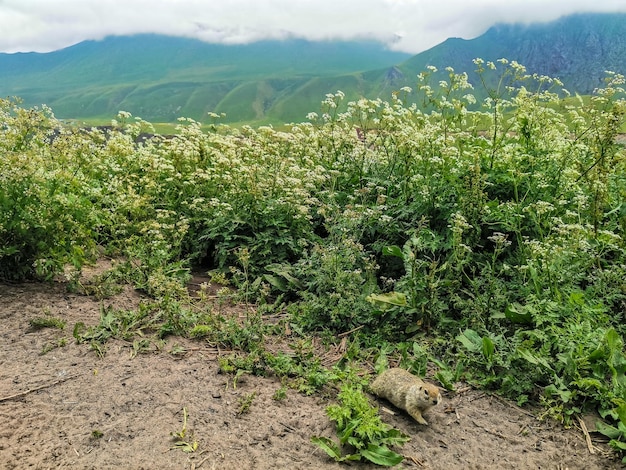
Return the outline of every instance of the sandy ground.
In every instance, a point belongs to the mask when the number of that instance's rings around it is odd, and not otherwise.
[[[289,389],[285,400],[277,401],[272,398],[280,384],[278,378],[243,376],[234,390],[228,376],[218,373],[217,351],[205,342],[170,337],[159,351],[133,356],[130,343],[114,340],[108,343],[106,356],[100,357],[85,344],[76,344],[71,334],[75,323],[81,321],[90,326],[98,322],[101,303],[90,297],[69,293],[62,283],[44,284],[0,285],[0,469],[308,469],[345,467],[335,462],[309,441],[312,435],[336,438],[333,425],[323,412],[331,399],[305,396]],[[381,407],[383,419],[412,437],[400,451],[406,457],[400,468],[439,469],[615,469],[623,467],[597,435],[592,433],[594,454],[590,452],[581,429],[565,429],[557,423],[540,421],[529,411],[497,397],[467,387],[456,393],[445,393],[443,404],[425,414],[431,426],[419,426],[402,412],[386,412],[392,405],[371,399]],[[187,431],[199,445],[195,453],[187,453],[175,447],[171,433],[182,430],[183,408],[188,411]],[[48,314],[66,320],[66,329],[32,329],[28,320]],[[129,290],[103,303],[128,308],[135,306],[140,296]],[[242,397],[256,394],[248,413],[238,414]],[[188,351],[183,357],[169,353],[176,344]],[[364,463],[351,463],[351,468],[370,469],[376,466]],[[43,350],[66,338],[66,344],[42,354]]]

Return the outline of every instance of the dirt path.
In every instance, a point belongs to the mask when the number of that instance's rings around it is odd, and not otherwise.
[[[103,358],[73,340],[72,331],[75,322],[98,323],[100,303],[90,297],[68,294],[63,284],[0,285],[0,468],[5,469],[121,469],[295,469],[342,468],[309,441],[313,434],[335,438],[334,427],[323,412],[328,402],[318,397],[306,397],[289,389],[286,400],[276,401],[272,397],[280,385],[278,379],[243,376],[234,390],[226,375],[218,374],[217,351],[202,342],[170,337],[157,352],[132,356],[133,346],[121,341],[111,341]],[[384,420],[413,437],[401,450],[407,458],[400,467],[426,469],[488,469],[513,468],[544,469],[612,469],[623,468],[604,445],[594,441],[595,453],[591,455],[581,430],[565,430],[557,424],[540,421],[511,403],[471,389],[461,393],[444,395],[444,404],[426,414],[430,427],[419,426],[402,413],[392,415],[381,408]],[[189,413],[187,427],[199,444],[195,454],[173,448],[171,433],[182,429],[184,407]],[[65,330],[48,329],[31,330],[29,320],[46,314],[66,320]],[[129,309],[138,303],[138,294],[128,291],[106,302]],[[242,397],[256,394],[248,413],[238,415]],[[175,344],[188,350],[184,356],[169,354]],[[66,344],[41,355],[44,348],[59,344],[66,337]],[[352,467],[366,470],[375,466],[356,463]]]

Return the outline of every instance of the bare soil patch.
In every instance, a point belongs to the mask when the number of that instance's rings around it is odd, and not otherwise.
[[[281,384],[277,378],[243,376],[234,390],[228,376],[218,373],[218,350],[204,342],[172,337],[151,353],[134,355],[131,343],[112,340],[101,358],[84,344],[75,344],[71,330],[78,321],[92,326],[99,322],[101,303],[90,297],[69,293],[63,283],[45,284],[29,283],[16,285],[0,284],[0,460],[2,469],[119,469],[289,469],[342,468],[309,441],[313,435],[335,438],[334,427],[323,411],[331,399],[305,396],[289,389],[286,400],[276,401],[272,397]],[[412,440],[401,449],[406,458],[400,468],[451,469],[531,468],[536,469],[617,469],[623,466],[593,432],[593,455],[580,429],[565,429],[557,423],[538,420],[531,412],[497,397],[467,387],[445,395],[443,404],[425,414],[430,426],[421,426],[388,404],[379,400],[384,421],[410,435]],[[187,427],[199,444],[195,454],[173,448],[171,433],[182,429],[184,407],[189,413]],[[128,290],[102,303],[121,308],[135,308],[141,297],[134,291]],[[47,314],[67,321],[65,329],[31,329],[29,321]],[[239,414],[241,397],[256,393],[248,413]],[[188,350],[183,356],[168,353],[177,345]],[[354,462],[350,467],[368,469],[375,466]],[[66,338],[66,345],[43,352]]]

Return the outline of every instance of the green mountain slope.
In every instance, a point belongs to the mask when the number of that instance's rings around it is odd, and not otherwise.
[[[417,74],[431,64],[441,69],[450,65],[457,71],[468,71],[471,83],[478,83],[472,60],[478,56],[490,62],[504,57],[524,64],[529,72],[559,77],[570,91],[588,94],[601,85],[605,69],[626,74],[626,13],[609,14],[580,14],[568,16],[553,22],[527,25],[497,25],[473,40],[452,38],[429,50],[415,56],[389,51],[377,43],[355,42],[309,42],[301,40],[268,41],[245,45],[230,46],[211,44],[192,39],[147,35],[108,38],[102,41],[89,41],[52,53],[0,54],[0,96],[16,95],[22,97],[27,105],[48,104],[58,117],[80,119],[111,118],[121,109],[151,121],[172,122],[181,116],[207,121],[207,112],[226,112],[225,122],[275,123],[302,121],[308,112],[319,110],[319,104],[326,94],[342,89],[348,100],[363,97],[389,99],[391,92],[405,86],[415,87]]]
[[[270,106],[284,93],[298,88],[307,78],[347,74],[390,65],[408,58],[409,54],[391,51],[374,42],[311,42],[302,40],[266,41],[245,45],[222,45],[205,43],[200,40],[153,35],[139,35],[128,37],[110,37],[100,41],[87,41],[65,49],[49,53],[0,54],[0,96],[16,95],[22,97],[27,105],[48,104],[59,117],[78,118],[115,115],[122,108],[147,119],[171,121],[182,115],[201,119],[209,111],[227,112],[231,121],[263,119]]]

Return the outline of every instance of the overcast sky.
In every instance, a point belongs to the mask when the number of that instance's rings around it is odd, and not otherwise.
[[[89,39],[100,39],[108,35],[126,35],[136,33],[155,33],[193,37],[212,42],[244,43],[261,39],[295,37],[315,40],[369,38],[385,42],[395,49],[413,53],[421,52],[451,37],[473,38],[483,33],[490,26],[499,22],[549,21],[574,12],[626,12],[626,0],[0,0],[0,52],[48,51],[62,48]]]

